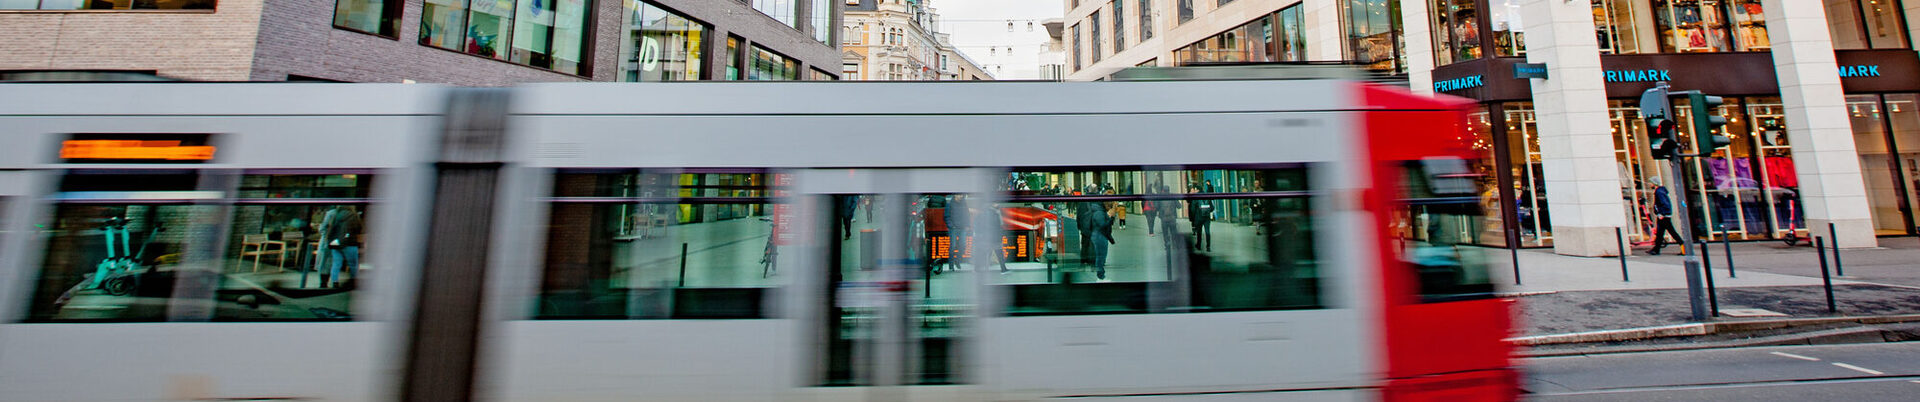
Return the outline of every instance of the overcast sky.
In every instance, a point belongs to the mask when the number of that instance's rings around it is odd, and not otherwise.
[[[1038,54],[1049,39],[1044,27],[1039,24],[1042,20],[1061,17],[1064,8],[1062,0],[931,0],[930,5],[939,12],[943,21],[936,29],[949,34],[955,46],[997,79],[1034,79],[1038,77]],[[1014,30],[1008,33],[1007,24],[1009,20],[1014,21]],[[1032,21],[1032,31],[1028,30],[1028,21]],[[1008,47],[1013,50],[1009,56]]]

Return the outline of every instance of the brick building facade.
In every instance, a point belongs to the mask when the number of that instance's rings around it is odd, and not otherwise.
[[[619,81],[623,44],[639,3],[666,9],[705,25],[708,36],[703,53],[710,56],[700,79],[725,79],[727,37],[740,39],[735,56],[746,58],[750,48],[763,48],[798,62],[801,71],[839,72],[837,40],[818,40],[814,29],[831,30],[838,22],[839,5],[833,3],[827,25],[814,22],[815,1],[839,3],[831,0],[795,0],[782,3],[786,23],[756,9],[757,2],[725,0],[585,0],[587,29],[579,75],[420,44],[424,0],[404,0],[397,8],[396,30],[389,36],[336,27],[336,1],[219,0],[212,10],[0,10],[0,73],[84,71],[112,71],[151,74],[170,79],[205,81],[261,81],[316,80],[358,82],[412,82],[491,86],[528,82],[583,81]],[[819,78],[819,74],[800,74],[800,79]]]

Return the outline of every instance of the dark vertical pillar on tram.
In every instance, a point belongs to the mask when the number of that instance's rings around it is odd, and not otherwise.
[[[455,89],[450,93],[436,161],[429,226],[417,295],[417,309],[413,317],[406,352],[401,394],[402,401],[460,401],[473,400],[483,310],[481,306],[486,279],[493,213],[502,174],[509,95],[505,89]]]

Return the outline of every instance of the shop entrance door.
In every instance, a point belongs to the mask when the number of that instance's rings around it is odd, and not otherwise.
[[[969,337],[985,280],[982,275],[994,275],[991,255],[1001,250],[972,240],[998,238],[998,226],[987,212],[994,204],[987,193],[994,174],[973,169],[932,169],[924,170],[820,170],[801,172],[798,182],[814,218],[810,224],[818,255],[808,257],[814,267],[807,275],[811,313],[804,318],[812,368],[814,390],[838,399],[903,400],[948,398],[962,391],[976,377],[963,368],[975,366],[975,345]]]

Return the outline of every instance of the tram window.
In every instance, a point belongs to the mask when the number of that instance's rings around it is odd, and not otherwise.
[[[186,279],[211,277],[215,273],[185,256],[191,248],[212,241],[213,237],[206,234],[219,219],[217,207],[201,205],[106,204],[71,203],[56,205],[53,218],[43,232],[47,237],[47,248],[27,319],[32,322],[109,321],[168,321],[168,308],[176,289],[176,282]],[[237,306],[222,304],[219,308],[233,308]]]
[[[1224,170],[1132,169],[1060,171],[1030,170],[1011,172],[1007,184],[1011,202],[1000,205],[1007,236],[1005,253],[1010,270],[1001,280],[1012,296],[1008,313],[1016,315],[1197,312],[1322,308],[1307,167]]]
[[[232,321],[351,320],[352,275],[322,275],[330,256],[352,253],[364,232],[360,212],[367,202],[371,174],[304,175],[239,175],[240,192],[230,208],[217,205],[222,192],[189,190],[211,176],[71,174],[66,177],[51,222],[46,226],[47,249],[27,320],[31,322],[228,320]],[[227,228],[224,250],[217,250],[223,226]],[[342,264],[345,272],[355,272],[354,265]]]
[[[365,263],[369,252],[366,205],[374,177],[366,174],[319,174],[311,175],[242,175],[226,245],[224,274],[219,297],[259,308],[222,310],[215,313],[215,320],[344,320],[352,318],[351,299],[361,277],[378,268]],[[242,300],[251,295],[254,303]]]
[[[767,289],[780,285],[776,254],[791,232],[776,229],[776,223],[788,216],[784,206],[771,203],[770,182],[776,175],[757,173],[634,172],[630,173],[560,173],[555,179],[542,282],[534,317],[548,319],[763,318]]]
[[[1404,209],[1394,214],[1391,227],[1400,242],[1400,257],[1415,273],[1422,302],[1441,302],[1492,297],[1494,290],[1489,274],[1484,250],[1474,244],[1475,235],[1488,227],[1480,207],[1476,182],[1463,160],[1450,158],[1433,158],[1404,164]]]

